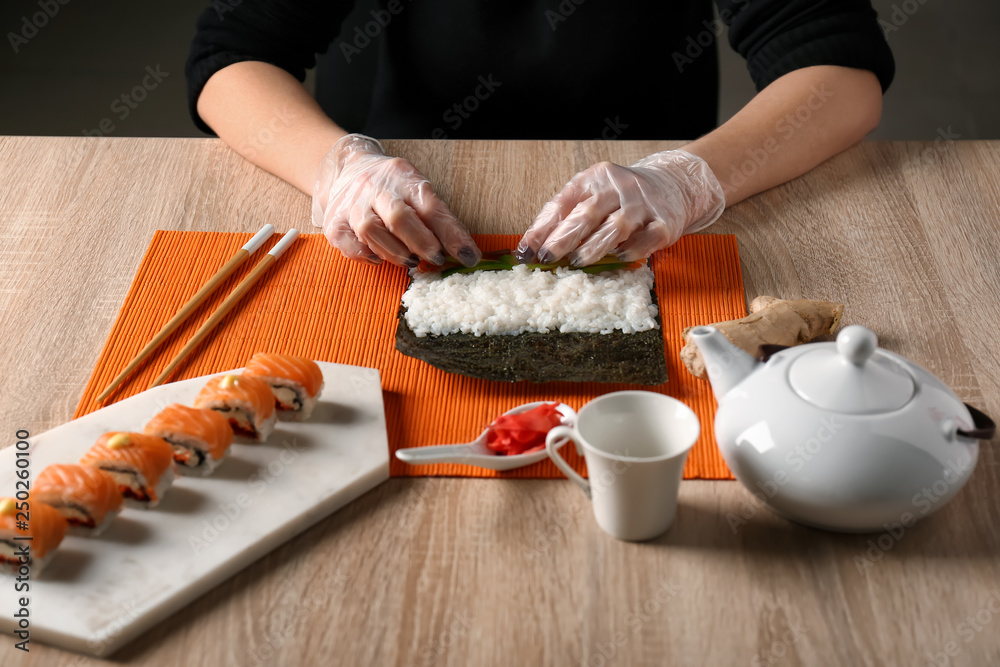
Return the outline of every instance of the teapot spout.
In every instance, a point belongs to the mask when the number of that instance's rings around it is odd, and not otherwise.
[[[717,401],[721,402],[725,395],[754,371],[760,362],[731,343],[728,338],[717,329],[709,326],[697,326],[688,331],[688,339],[697,346],[703,358],[710,382]]]

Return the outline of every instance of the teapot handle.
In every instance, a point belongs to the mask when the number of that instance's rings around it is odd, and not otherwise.
[[[974,429],[957,429],[956,434],[963,437],[973,439],[989,440],[994,437],[996,430],[996,424],[989,416],[976,408],[966,403],[965,406],[969,411],[972,416],[974,424]]]

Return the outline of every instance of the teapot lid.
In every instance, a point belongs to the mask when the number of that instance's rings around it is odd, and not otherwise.
[[[877,352],[878,342],[875,334],[864,326],[853,325],[845,328],[838,334],[835,346],[826,344],[793,359],[789,373],[789,381],[793,389],[799,396],[823,409],[851,414],[875,414],[895,410],[905,405],[914,396],[916,385],[914,378],[899,362],[884,354]]]

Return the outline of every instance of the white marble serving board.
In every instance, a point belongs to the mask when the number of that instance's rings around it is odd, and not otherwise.
[[[320,362],[326,385],[311,417],[307,422],[278,422],[267,443],[234,444],[228,458],[207,478],[179,477],[154,510],[125,509],[101,537],[89,538],[68,535],[40,577],[30,581],[30,639],[97,656],[108,655],[254,561],[389,478],[389,454],[379,372],[374,369]],[[74,462],[106,431],[139,431],[146,421],[169,403],[191,404],[208,376],[159,386],[30,438],[30,471],[32,481],[49,463]],[[0,630],[12,635],[17,598],[12,576],[0,575]],[[0,496],[15,495],[14,446],[0,450]]]

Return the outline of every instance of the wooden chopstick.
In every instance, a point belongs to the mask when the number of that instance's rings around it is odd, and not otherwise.
[[[213,275],[177,312],[115,378],[96,399],[98,403],[103,402],[167,337],[201,304],[203,300],[221,284],[274,233],[274,225],[266,224]]]
[[[150,388],[162,384],[176,369],[186,357],[201,341],[225,316],[234,305],[299,236],[298,230],[293,228],[264,256],[254,268],[205,322],[177,355],[158,377],[150,384]]]

